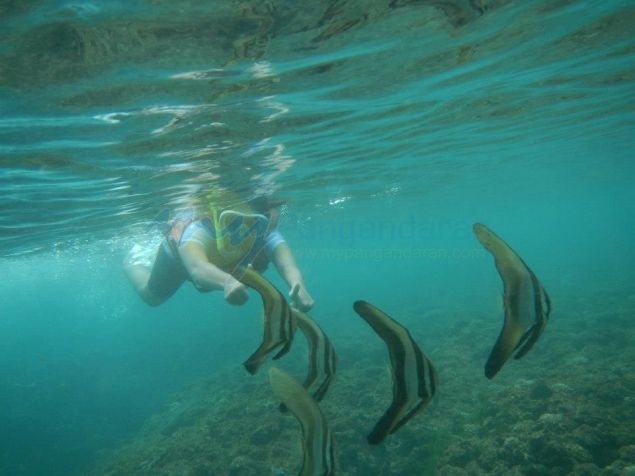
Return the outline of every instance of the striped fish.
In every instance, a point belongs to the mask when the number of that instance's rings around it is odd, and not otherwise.
[[[393,385],[392,391],[393,397],[392,403],[377,423],[367,439],[370,444],[378,444],[388,435],[394,433],[422,410],[432,399],[436,391],[438,381],[436,373],[431,363],[412,338],[408,330],[389,316],[365,301],[356,301],[353,306],[354,310],[364,319],[385,342],[388,348],[390,357]]]
[[[333,437],[326,420],[317,403],[300,383],[281,369],[274,367],[269,368],[269,379],[275,394],[293,414],[301,425],[303,440],[303,461],[299,476],[328,476],[335,475],[335,461]]]
[[[273,358],[275,360],[280,358],[290,350],[297,325],[296,319],[284,297],[278,289],[265,278],[250,267],[238,269],[233,273],[236,279],[258,292],[261,296],[264,307],[264,320],[263,339],[258,349],[242,364],[250,374],[255,374],[269,354],[279,347],[283,346]]]
[[[317,382],[317,386],[312,393],[313,398],[319,403],[325,395],[334,379],[338,363],[338,359],[334,347],[328,337],[314,320],[304,313],[296,309],[291,309],[297,320],[298,327],[307,339],[309,352],[309,365],[307,375],[305,380],[302,386],[310,392],[312,388]]]
[[[485,376],[490,379],[494,377],[513,353],[515,360],[523,357],[534,345],[542,333],[548,321],[551,310],[550,298],[535,275],[520,257],[499,237],[484,225],[478,223],[473,226],[474,233],[482,245],[493,255],[496,267],[504,285],[503,299],[505,312],[503,328],[491,352],[485,367]]]

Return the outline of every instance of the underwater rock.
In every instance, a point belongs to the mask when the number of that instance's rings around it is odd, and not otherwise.
[[[564,416],[560,414],[546,413],[539,417],[539,421],[544,424],[549,425],[554,425],[561,422],[564,418]]]
[[[473,445],[468,443],[464,445],[458,445],[450,447],[444,454],[444,459],[446,459],[449,466],[462,467],[466,465],[471,461],[474,460],[479,453],[479,450]]]
[[[535,461],[539,461],[546,466],[552,468],[559,467],[565,472],[569,472],[577,462],[592,462],[592,457],[590,452],[579,445],[575,443],[565,441],[561,442],[554,439],[547,439],[540,437],[535,437],[530,440],[529,447],[531,459]]]
[[[530,398],[535,399],[547,399],[551,397],[553,393],[550,387],[543,382],[535,382],[531,387],[528,394]]]
[[[629,445],[619,448],[618,457],[609,465],[605,469],[605,474],[614,475],[612,474],[623,476],[629,474],[635,475],[635,445]]]
[[[228,471],[228,475],[233,476],[239,476],[245,473],[245,470],[248,468],[249,462],[247,458],[243,456],[236,456],[232,461],[229,466]]]

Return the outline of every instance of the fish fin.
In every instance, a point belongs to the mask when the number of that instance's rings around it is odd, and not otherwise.
[[[272,358],[272,360],[278,360],[290,351],[292,343],[292,339],[290,339],[285,341],[283,346],[280,351],[277,352]]]
[[[519,359],[523,357],[533,346],[537,341],[541,333],[541,327],[536,324],[529,329],[522,338],[517,346],[517,351],[514,356],[514,359]]]
[[[387,436],[393,432],[394,424],[393,424],[399,413],[401,408],[400,404],[392,403],[386,411],[380,418],[371,432],[368,434],[367,439],[368,443],[373,445],[381,443],[385,438]]]
[[[393,434],[419,413],[426,407],[429,401],[424,401],[420,401],[411,409],[400,419],[398,420],[390,431],[390,434]]]
[[[488,379],[492,379],[500,370],[512,354],[517,347],[523,334],[522,330],[515,319],[511,319],[506,315],[503,327],[486,363],[485,370],[485,374]]]

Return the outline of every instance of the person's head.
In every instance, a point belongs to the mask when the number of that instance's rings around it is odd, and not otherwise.
[[[263,215],[268,218],[270,223],[268,229],[270,231],[276,228],[279,220],[280,211],[280,207],[286,204],[286,200],[276,198],[270,195],[259,195],[249,200],[248,203],[251,208],[255,213]]]
[[[277,226],[278,216],[277,207],[285,202],[266,196],[258,196],[247,201],[239,195],[224,189],[217,188],[201,192],[191,203],[195,210],[195,219],[208,219],[208,228],[213,234],[216,245],[216,264],[222,265],[242,259],[254,246],[259,247],[267,235]]]
[[[264,214],[269,211],[277,209],[281,206],[286,204],[288,202],[285,200],[276,198],[270,195],[258,195],[247,201],[252,210],[257,213]]]

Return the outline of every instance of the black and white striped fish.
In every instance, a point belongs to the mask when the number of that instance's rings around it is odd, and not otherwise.
[[[474,233],[482,245],[493,255],[496,267],[504,285],[503,301],[505,314],[503,327],[486,363],[485,370],[486,377],[490,379],[497,374],[511,355],[515,353],[514,358],[518,359],[524,356],[534,345],[544,330],[551,312],[551,302],[547,293],[535,275],[518,254],[504,241],[484,225],[478,223],[473,226]]]
[[[316,401],[312,398],[304,387],[292,377],[282,370],[276,367],[269,367],[269,379],[274,392],[300,423],[302,430],[303,463],[299,475],[304,476],[335,476],[335,455],[333,437],[328,424]]]
[[[299,328],[307,340],[309,353],[308,360],[308,371],[303,385],[316,401],[320,402],[325,395],[333,381],[335,376],[338,363],[338,359],[333,345],[328,337],[316,322],[306,314],[296,309],[291,309],[296,318]],[[315,390],[311,390],[315,386]]]
[[[393,386],[392,390],[393,396],[392,403],[377,423],[367,439],[370,444],[378,444],[388,435],[395,432],[426,407],[435,394],[438,381],[437,376],[432,364],[412,338],[408,330],[389,316],[365,301],[356,301],[353,306],[354,310],[364,319],[385,342],[389,351],[391,366]]]
[[[269,354],[281,346],[283,347],[273,356],[274,361],[289,352],[297,325],[297,320],[290,307],[282,294],[276,287],[260,274],[250,267],[240,267],[232,274],[242,283],[257,291],[261,296],[264,308],[263,325],[263,338],[259,347],[243,364],[250,374],[255,374]]]

